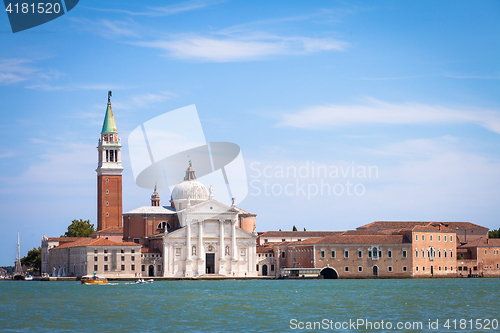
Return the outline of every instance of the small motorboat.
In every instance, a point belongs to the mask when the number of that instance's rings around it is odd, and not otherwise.
[[[152,279],[148,280],[140,279],[139,279],[134,283],[138,284],[142,284],[151,283],[155,281]]]
[[[107,284],[108,282],[108,280],[107,279],[103,277],[99,277],[95,275],[91,276],[92,275],[85,275],[87,276],[82,276],[81,280],[82,284]]]

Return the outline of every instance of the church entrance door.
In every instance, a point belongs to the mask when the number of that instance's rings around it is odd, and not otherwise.
[[[268,274],[268,269],[267,265],[263,265],[262,268],[262,274],[263,276],[267,276]]]
[[[215,272],[215,253],[206,253],[206,274],[214,274]]]
[[[154,266],[152,265],[150,265],[148,269],[149,271],[149,272],[148,276],[150,277],[154,277]]]

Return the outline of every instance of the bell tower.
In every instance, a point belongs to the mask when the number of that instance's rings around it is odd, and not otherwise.
[[[121,164],[121,141],[118,134],[112,110],[110,99],[112,95],[109,90],[107,107],[100,138],[98,142],[98,154],[97,183],[98,208],[97,211],[97,231],[110,227],[122,227],[122,174],[123,168]]]

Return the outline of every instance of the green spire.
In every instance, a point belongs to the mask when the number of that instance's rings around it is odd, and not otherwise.
[[[111,105],[110,99],[111,95],[111,90],[108,94],[108,102],[105,116],[101,133],[118,133],[117,130],[112,110]]]

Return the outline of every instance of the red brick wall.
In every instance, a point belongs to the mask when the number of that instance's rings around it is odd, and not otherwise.
[[[97,221],[98,219],[97,232],[108,227],[122,227],[122,175],[98,175],[98,194],[98,212]],[[109,193],[105,193],[107,189]]]

